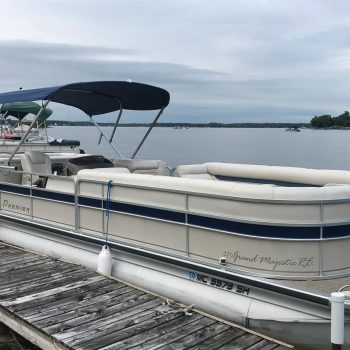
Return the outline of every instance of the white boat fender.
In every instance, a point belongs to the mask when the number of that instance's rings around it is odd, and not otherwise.
[[[111,275],[112,267],[112,256],[109,247],[106,245],[105,244],[102,248],[101,252],[99,253],[98,260],[97,272],[105,275],[110,276]]]

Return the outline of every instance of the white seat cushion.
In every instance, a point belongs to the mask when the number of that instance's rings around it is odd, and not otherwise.
[[[21,155],[21,162],[22,168],[24,172],[34,173],[47,174],[52,174],[51,167],[51,161],[48,155],[40,151],[28,151]],[[32,176],[32,182],[30,174],[24,174],[22,178],[22,184],[31,185],[38,181],[39,176],[35,175]]]

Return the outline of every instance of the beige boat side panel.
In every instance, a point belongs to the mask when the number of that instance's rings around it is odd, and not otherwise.
[[[342,239],[340,240],[328,240],[323,242],[323,270],[324,274],[333,273],[338,270],[343,273],[348,272],[350,269],[349,263],[350,239]],[[346,270],[342,270],[345,266]]]
[[[168,192],[164,190],[160,191],[149,189],[132,188],[116,186],[112,188],[111,195],[112,200],[135,203],[146,205],[154,206],[158,206],[162,208],[171,208],[181,210],[186,210],[186,196],[183,194]]]
[[[200,213],[217,216],[222,216],[235,219],[241,219],[255,221],[273,222],[312,223],[320,223],[320,206],[316,204],[314,205],[297,205],[257,203],[223,199],[203,197],[191,195],[189,198],[189,208],[191,212]]]
[[[73,178],[67,177],[63,177],[66,179],[61,179],[58,177],[54,178],[48,178],[47,181],[46,185],[46,189],[53,191],[62,192],[74,193],[74,185]]]
[[[57,223],[62,223],[67,225],[74,226],[75,222],[75,211],[74,204],[69,204],[52,201],[48,201],[34,198],[33,201],[33,217],[48,220]]]
[[[158,191],[151,188],[149,189],[137,188],[114,185],[112,188],[111,195],[112,200],[130,203],[146,204],[152,206],[159,206],[181,210],[185,210],[186,206],[186,195],[162,190]],[[101,197],[101,196],[106,197],[107,189],[106,185],[88,183],[82,181],[80,184],[80,194],[84,196]]]
[[[226,257],[229,266],[262,273],[279,274],[318,274],[319,266],[319,243],[316,242],[268,240],[245,237],[193,228],[190,228],[189,235],[189,247],[190,255],[199,259],[203,257],[211,258],[213,262],[218,262],[220,257]]]
[[[323,209],[323,217],[325,222],[349,221],[350,221],[350,203],[331,203],[329,204],[324,204]]]
[[[152,189],[153,188],[148,189],[119,186],[115,183],[112,188],[111,195],[112,200],[144,205],[166,207],[181,210],[185,210],[186,202],[186,198],[184,194],[175,193],[164,190],[157,191]],[[107,191],[107,186],[105,185],[88,183],[83,181],[80,184],[80,194],[86,196],[91,196],[101,198],[102,194],[105,199]]]
[[[22,184],[22,173],[14,172],[15,171],[0,170],[0,182],[10,183],[17,184]]]
[[[2,192],[1,195],[1,210],[5,210],[14,213],[29,216],[31,215],[31,202],[30,198],[13,194],[10,194]]]
[[[101,196],[105,196],[104,187],[107,187],[103,184],[97,184],[86,182],[80,182],[80,194],[86,196],[97,197],[101,198]]]
[[[95,231],[102,234],[103,230],[103,211],[95,209],[90,208],[80,207],[80,227],[87,230],[94,231]]]
[[[111,213],[109,221],[109,232],[110,238],[118,240],[122,239],[126,239],[135,244],[142,245],[154,245],[154,248],[163,247],[172,250],[180,251],[184,252],[186,248],[186,228],[183,226],[170,223],[146,219],[147,218],[140,218],[121,214]]]

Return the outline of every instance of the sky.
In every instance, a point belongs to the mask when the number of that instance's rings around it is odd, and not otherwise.
[[[81,81],[104,80],[130,80],[162,87],[170,92],[171,100],[161,122],[308,122],[314,115],[329,114],[336,116],[349,109],[350,59],[350,1],[346,0],[61,0],[1,0],[0,61],[1,71],[0,92],[59,85]],[[83,120],[82,112],[67,107],[55,106],[55,119]],[[145,121],[149,116],[131,114],[129,121]],[[109,121],[114,116],[108,116],[104,121]]]

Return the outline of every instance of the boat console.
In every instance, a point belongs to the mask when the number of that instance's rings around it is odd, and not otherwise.
[[[76,175],[79,171],[83,169],[106,168],[110,168],[114,167],[113,163],[109,160],[99,155],[85,155],[77,158],[73,158],[69,160],[63,169],[63,175],[71,176],[72,175]]]

